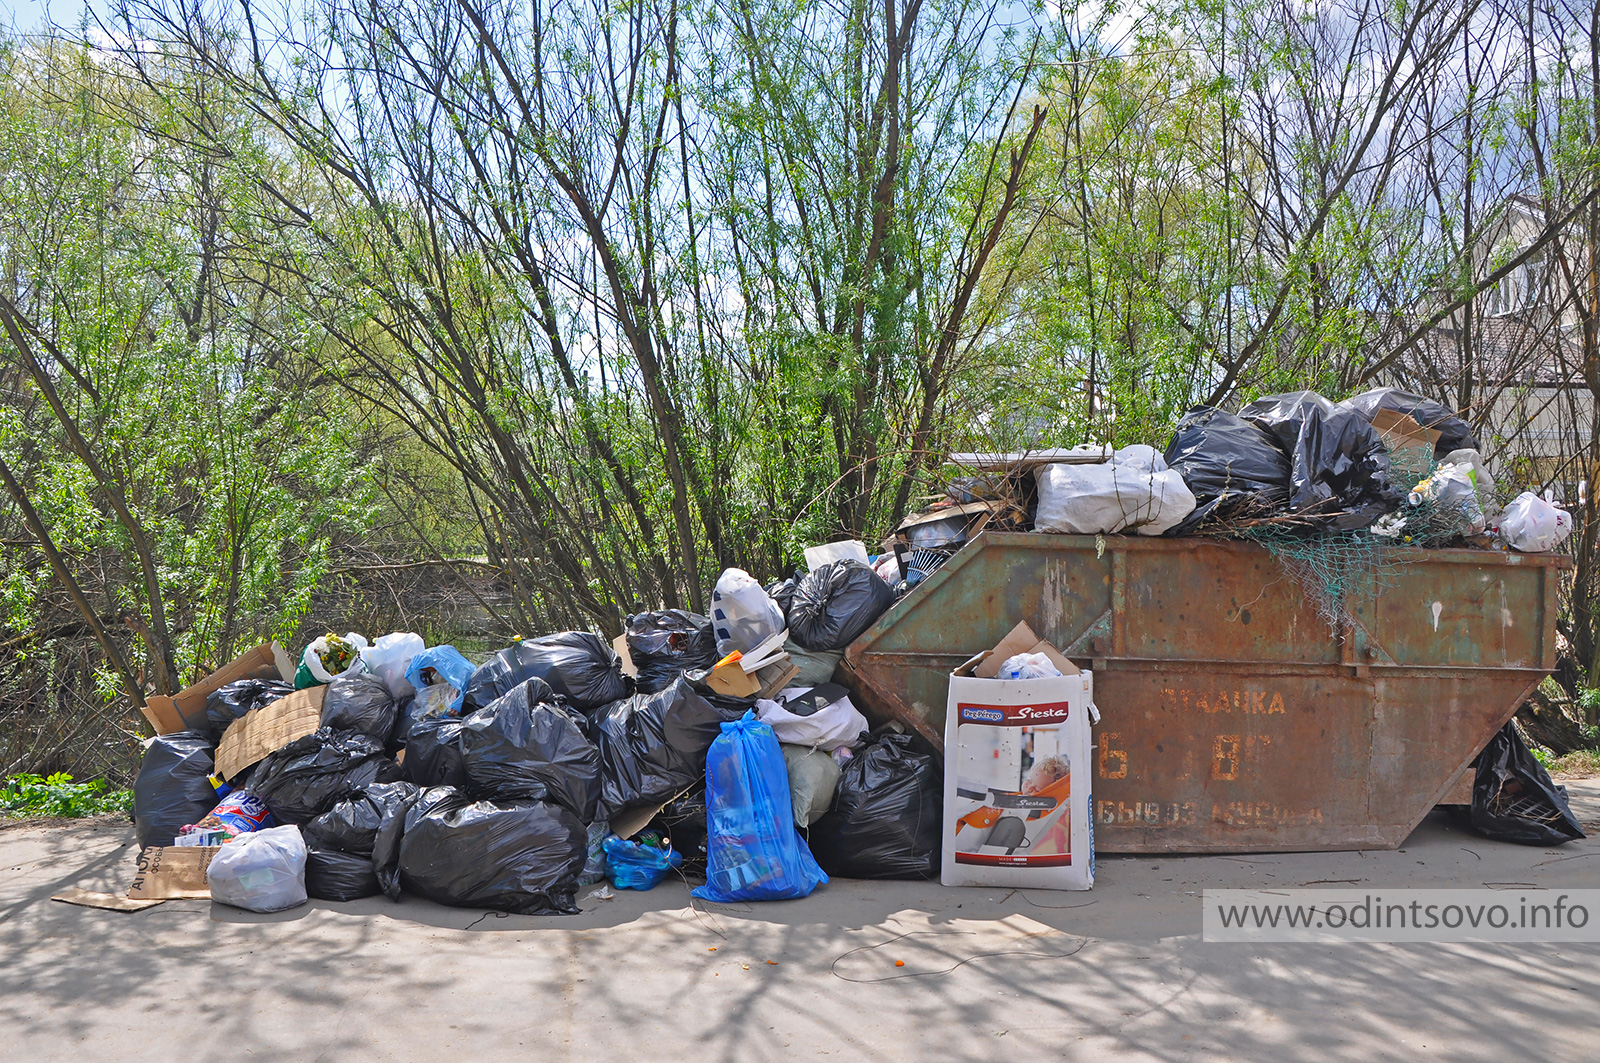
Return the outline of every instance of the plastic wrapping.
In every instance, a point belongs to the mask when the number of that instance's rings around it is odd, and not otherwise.
[[[825,565],[809,573],[800,583],[790,609],[790,632],[793,640],[807,650],[842,651],[895,603],[894,590],[867,566],[855,561],[841,561]]]
[[[1049,464],[1037,469],[1038,504],[1035,519],[1035,531],[1072,534],[1095,534],[1133,531],[1143,535],[1160,535],[1184,519],[1195,507],[1195,498],[1179,473],[1163,468],[1152,471],[1148,457],[1140,454],[1142,461],[1132,464]]]
[[[180,838],[193,834],[211,835],[219,833],[231,839],[239,835],[273,827],[277,824],[269,809],[258,797],[243,790],[234,790],[220,798],[210,812],[195,823],[184,827],[179,833]]]
[[[421,787],[450,786],[465,787],[468,783],[460,741],[462,719],[452,716],[433,716],[414,722],[406,739],[404,755],[401,765],[404,779]]]
[[[680,609],[636,614],[628,619],[626,641],[632,661],[637,671],[636,685],[639,693],[652,694],[663,690],[685,671],[709,668],[718,660],[715,635],[709,618]]]
[[[1523,492],[1506,507],[1499,517],[1499,533],[1510,547],[1521,552],[1547,552],[1560,546],[1572,532],[1572,518],[1566,511],[1530,492]]]
[[[264,707],[294,692],[294,684],[279,680],[245,679],[226,684],[205,696],[206,716],[214,738],[220,739],[234,721],[250,712]]]
[[[133,787],[133,812],[138,843],[141,847],[172,845],[182,827],[199,822],[219,803],[217,793],[208,778],[214,770],[213,749],[207,737],[197,732],[178,732],[156,737],[146,748],[139,773]]]
[[[683,856],[671,848],[662,849],[622,839],[613,835],[604,840],[606,875],[617,889],[650,890],[675,869],[683,865]]]
[[[696,898],[717,902],[793,899],[806,896],[828,880],[795,828],[784,756],[771,728],[748,713],[742,719],[724,724],[707,754],[708,860],[706,884],[691,891]]]
[[[841,774],[840,766],[831,753],[805,746],[782,744],[781,748],[785,759],[790,788],[792,813],[796,827],[807,828],[830,810]]]
[[[1513,723],[1508,722],[1478,755],[1470,814],[1471,828],[1487,837],[1522,844],[1544,846],[1557,845],[1586,836],[1569,806],[1564,788],[1557,786],[1524,744]]]
[[[399,707],[385,682],[377,676],[364,673],[348,673],[335,678],[326,686],[319,725],[337,730],[355,731],[386,742],[393,731]]]
[[[1411,417],[1420,427],[1440,432],[1440,436],[1435,445],[1435,458],[1442,459],[1452,451],[1460,449],[1479,449],[1479,444],[1469,424],[1441,404],[1398,389],[1385,387],[1371,390],[1344,400],[1340,405],[1356,410],[1368,421],[1380,410],[1388,410]]]
[[[542,678],[558,694],[586,713],[633,693],[630,679],[623,674],[621,660],[604,640],[591,632],[563,632],[515,644],[502,650],[476,670],[467,684],[463,704],[463,714],[482,708],[531,678]]]
[[[592,728],[600,754],[601,784],[600,816],[614,822],[622,812],[659,805],[688,788],[703,776],[706,752],[718,736],[722,723],[742,715],[744,703],[739,701],[737,709],[727,707],[695,689],[688,677],[681,677],[665,690],[653,695],[638,695],[607,707],[592,718]]]
[[[486,908],[524,914],[576,914],[575,894],[586,857],[586,827],[563,807],[542,801],[463,801],[444,800],[408,822],[400,844],[399,872],[405,889],[445,905]]]
[[[322,849],[308,845],[305,869],[305,889],[310,898],[334,901],[348,901],[378,895],[381,891],[369,856],[342,851]]]
[[[351,795],[339,801],[327,811],[311,819],[301,827],[308,846],[315,848],[371,856],[378,832],[386,818],[402,812],[420,791],[416,785],[406,782],[375,783],[360,793]]]
[[[1205,523],[1225,519],[1245,505],[1267,511],[1281,508],[1287,503],[1291,492],[1291,463],[1271,434],[1222,410],[1201,405],[1184,413],[1163,456],[1170,469],[1179,473],[1197,502],[1194,510],[1165,534],[1186,536]]]
[[[770,726],[780,742],[831,751],[854,742],[869,728],[868,721],[854,706],[844,688],[829,685],[812,688],[791,687],[782,691],[776,700],[758,700],[754,706],[759,719]]]
[[[523,798],[555,801],[587,824],[593,820],[600,790],[598,752],[585,733],[583,719],[558,704],[548,683],[533,677],[483,708],[463,718],[459,741],[469,788],[475,795],[504,800]]]
[[[1351,530],[1369,526],[1376,518],[1398,507],[1403,493],[1391,482],[1389,454],[1367,417],[1347,406],[1337,406],[1316,392],[1303,391],[1263,397],[1241,409],[1240,418],[1272,434],[1291,458],[1291,509],[1322,513],[1327,528]]]
[[[719,576],[712,594],[712,618],[718,656],[725,656],[733,652],[748,652],[785,628],[785,612],[747,572],[731,567]]]
[[[297,826],[282,826],[243,835],[218,849],[206,871],[212,900],[251,911],[274,913],[304,904],[308,897],[305,882],[307,849]]]
[[[936,758],[913,751],[910,735],[887,734],[866,746],[845,762],[831,811],[812,826],[809,837],[811,849],[820,865],[830,874],[850,878],[936,879],[941,869],[943,776]]]
[[[378,637],[373,645],[361,653],[365,670],[382,681],[394,699],[399,700],[412,696],[415,692],[415,686],[406,676],[413,657],[425,651],[426,645],[422,636],[411,632],[394,632]]]
[[[405,678],[416,690],[416,710],[419,717],[444,711],[457,712],[461,711],[465,687],[477,668],[451,645],[445,645],[426,650],[413,657],[406,670]]]
[[[400,777],[400,768],[385,756],[382,742],[361,733],[324,728],[293,741],[262,760],[251,775],[247,790],[262,799],[281,822],[298,825],[328,810],[343,797],[363,790],[374,783],[397,781]]]

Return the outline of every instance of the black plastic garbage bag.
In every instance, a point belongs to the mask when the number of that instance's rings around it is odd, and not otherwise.
[[[1548,846],[1586,837],[1569,806],[1565,788],[1555,784],[1524,743],[1514,724],[1508,722],[1478,755],[1469,823],[1476,832],[1490,838],[1529,845]]]
[[[786,621],[800,582],[804,579],[803,574],[798,574],[770,584],[764,589],[768,596],[778,603],[786,619]]]
[[[449,786],[466,787],[468,781],[459,741],[463,720],[454,716],[426,717],[413,724],[405,744],[402,766],[404,779],[422,787]]]
[[[638,673],[636,683],[638,693],[651,694],[663,690],[685,671],[712,667],[718,658],[712,623],[708,617],[680,609],[636,614],[628,619],[626,639],[631,659]]]
[[[234,721],[250,712],[266,706],[294,692],[294,684],[280,680],[256,679],[245,679],[226,684],[206,696],[206,715],[214,737],[219,739]]]
[[[708,831],[706,785],[703,780],[689,790],[668,802],[650,822],[649,827],[658,831],[671,842],[672,848],[684,857],[682,871],[705,875],[708,859]]]
[[[370,856],[335,850],[317,848],[308,843],[305,876],[306,893],[312,898],[336,901],[354,900],[377,895],[381,892]]]
[[[593,821],[600,790],[598,751],[585,732],[585,721],[579,714],[560,705],[550,687],[543,679],[531,678],[497,700],[463,718],[459,740],[468,787],[475,796],[499,800],[527,799],[552,801],[566,808],[585,824]]]
[[[1199,525],[1226,518],[1245,506],[1252,506],[1263,513],[1286,506],[1291,493],[1291,462],[1273,435],[1220,409],[1202,406],[1191,409],[1182,416],[1164,456],[1169,468],[1178,471],[1196,499],[1196,508],[1181,522],[1164,534],[1171,536],[1191,534]]]
[[[384,681],[374,675],[363,673],[351,674],[347,673],[336,677],[326,686],[319,725],[339,730],[356,731],[386,742],[394,730],[398,706]]]
[[[843,650],[874,623],[896,601],[893,589],[869,567],[856,560],[848,559],[826,564],[812,571],[799,583],[787,614],[790,637],[803,648],[814,650]]]
[[[373,784],[360,793],[351,795],[337,802],[332,808],[303,824],[301,830],[308,847],[370,856],[380,827],[387,817],[397,812],[401,813],[420,791],[416,785],[404,781]]]
[[[703,779],[707,751],[720,733],[721,724],[740,718],[750,703],[734,699],[714,701],[698,692],[687,677],[681,677],[665,690],[653,695],[640,695],[612,704],[593,716],[591,723],[600,756],[601,794],[600,817],[613,822],[622,812],[659,805]]]
[[[521,642],[500,651],[474,672],[466,687],[462,711],[463,715],[489,704],[532,677],[538,677],[549,683],[552,689],[582,711],[588,712],[634,693],[630,679],[622,673],[621,660],[605,641],[594,633],[569,631]]]
[[[1371,390],[1344,400],[1340,405],[1356,410],[1368,421],[1380,410],[1388,410],[1409,416],[1421,426],[1441,433],[1435,445],[1435,458],[1441,459],[1457,449],[1479,449],[1479,443],[1469,424],[1440,403],[1394,388],[1383,387]]]
[[[401,774],[399,767],[385,755],[382,742],[367,735],[324,727],[275,751],[258,764],[246,789],[264,802],[280,822],[300,825],[333,807],[342,797],[365,790],[374,783],[399,781]]]
[[[848,878],[877,879],[885,878],[926,879],[939,875],[942,838],[943,776],[935,757],[913,751],[910,735],[887,734],[863,747],[845,763],[831,809],[811,827],[808,839],[813,855],[828,874]]]
[[[566,808],[543,801],[483,801],[443,801],[408,823],[400,845],[400,876],[405,889],[449,906],[486,908],[524,914],[576,914],[575,894],[587,854],[587,829]]]
[[[1352,408],[1337,406],[1316,392],[1303,391],[1261,398],[1241,409],[1238,417],[1272,434],[1291,459],[1291,508],[1298,511],[1311,510],[1322,516],[1324,526],[1338,531],[1365,528],[1380,516],[1399,507],[1402,495],[1391,483],[1388,451],[1367,419]]]
[[[198,822],[215,807],[219,799],[207,777],[214,771],[213,750],[207,737],[197,732],[185,731],[156,737],[146,749],[133,790],[137,840],[141,847],[172,845],[180,828]]]
[[[381,891],[392,900],[399,900],[401,893],[400,870],[400,850],[406,829],[436,807],[451,802],[462,803],[468,800],[455,788],[448,785],[418,790],[408,797],[385,808],[382,820],[374,839],[371,862]]]

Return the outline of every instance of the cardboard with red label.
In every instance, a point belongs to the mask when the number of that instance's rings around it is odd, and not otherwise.
[[[1090,769],[1093,674],[1075,667],[1021,623],[996,648],[967,662],[950,677],[945,730],[944,837],[941,878],[942,884],[1080,890],[1092,888],[1094,875]],[[1044,653],[1068,674],[1042,679],[1008,680],[994,678],[1005,658],[1020,652]]]

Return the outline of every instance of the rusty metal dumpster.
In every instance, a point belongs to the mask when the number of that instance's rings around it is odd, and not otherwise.
[[[1258,545],[1194,538],[1099,537],[986,532],[920,585],[847,650],[845,660],[867,710],[901,720],[941,749],[948,673],[974,653],[993,646],[1018,620],[1025,620],[1075,662],[1094,671],[1096,701],[1101,713],[1092,768],[1097,849],[1107,852],[1239,852],[1393,848],[1400,844],[1554,664],[1557,591],[1565,555],[1521,555],[1468,549],[1403,551],[1385,566],[1383,589],[1347,602],[1348,619],[1334,632],[1271,553]]]

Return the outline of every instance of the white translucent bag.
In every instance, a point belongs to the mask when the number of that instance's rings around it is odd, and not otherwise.
[[[417,690],[406,678],[406,672],[413,657],[427,648],[423,636],[410,632],[395,632],[378,637],[375,643],[361,653],[361,659],[365,664],[366,670],[382,680],[392,696],[398,700],[412,696]]]
[[[1179,473],[1166,469],[1159,455],[1129,454],[1129,463],[1093,465],[1055,464],[1043,466],[1037,471],[1038,505],[1035,523],[1036,531],[1075,534],[1099,534],[1133,530],[1142,535],[1160,535],[1174,526],[1195,509],[1196,500]],[[1158,461],[1163,467],[1152,471]]]
[[[783,690],[777,700],[758,700],[755,707],[758,719],[771,727],[780,742],[829,752],[854,742],[861,733],[869,729],[867,720],[846,696],[804,717],[788,711],[784,703],[809,691],[811,687],[791,687]]]
[[[220,848],[206,870],[212,899],[235,907],[258,912],[274,912],[296,907],[308,899],[305,883],[306,846],[298,826],[289,825],[243,834]]]
[[[736,651],[746,653],[787,627],[782,609],[749,574],[740,569],[732,568],[723,572],[716,583],[712,597],[712,619],[718,654],[724,656]]]
[[[303,654],[301,662],[319,683],[329,683],[338,674],[358,674],[365,670],[363,655],[370,645],[364,636],[351,632],[344,635],[344,641],[355,649],[356,655],[346,669],[339,673],[332,673],[325,667],[322,657],[329,651],[328,636],[320,636],[309,644]]]
[[[1499,525],[1500,536],[1513,548],[1521,552],[1546,552],[1559,546],[1572,531],[1572,518],[1566,511],[1530,492],[1524,492],[1512,501],[1501,514]]]

